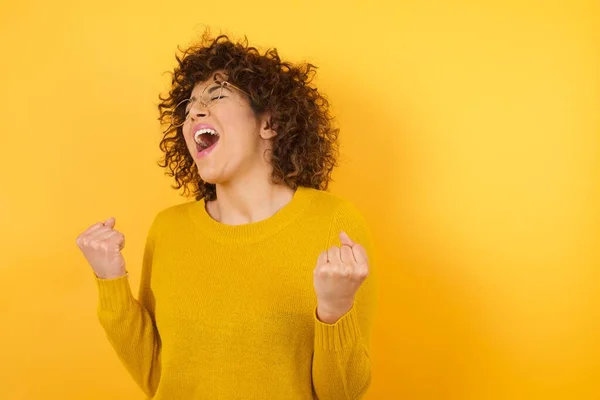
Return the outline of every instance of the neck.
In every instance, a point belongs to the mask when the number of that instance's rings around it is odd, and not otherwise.
[[[269,179],[250,179],[240,182],[224,184],[218,184],[216,187],[217,199],[207,203],[207,211],[211,217],[217,221],[227,225],[241,225],[260,221],[269,218],[291,201],[295,191],[284,185],[271,183]]]

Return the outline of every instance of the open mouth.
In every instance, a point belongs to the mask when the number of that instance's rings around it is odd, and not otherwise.
[[[214,146],[219,140],[219,136],[218,132],[213,129],[209,128],[198,129],[194,135],[194,139],[196,143],[197,151],[201,152],[210,148]]]

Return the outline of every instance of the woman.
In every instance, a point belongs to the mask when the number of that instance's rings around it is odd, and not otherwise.
[[[281,61],[275,49],[262,54],[244,42],[232,42],[225,35],[212,39],[206,34],[199,44],[184,51],[173,74],[172,88],[159,105],[162,123],[169,124],[160,145],[164,153],[163,165],[174,178],[177,188],[195,196],[195,200],[160,211],[149,230],[143,261],[142,277],[137,301],[132,294],[123,257],[124,236],[115,229],[115,218],[95,224],[78,237],[77,243],[95,273],[99,291],[99,318],[114,349],[138,385],[152,399],[361,399],[371,381],[369,345],[376,292],[368,257],[373,252],[366,222],[350,203],[325,191],[336,163],[338,130],[333,127],[326,100],[311,84],[313,65],[297,66]]]

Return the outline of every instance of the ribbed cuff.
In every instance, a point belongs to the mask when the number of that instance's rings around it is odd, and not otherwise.
[[[327,324],[317,319],[315,308],[314,320],[315,318],[315,348],[319,347],[323,350],[328,351],[337,351],[354,346],[361,335],[356,311],[354,306],[350,311],[343,316],[334,324]]]
[[[97,285],[99,290],[99,309],[105,311],[110,311],[112,312],[122,310],[128,307],[134,299],[130,288],[128,275],[126,275],[121,277],[112,279],[104,279],[96,278]]]

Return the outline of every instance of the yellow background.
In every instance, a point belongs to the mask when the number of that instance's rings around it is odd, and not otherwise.
[[[127,238],[126,259],[137,289],[143,241],[156,211],[182,201],[155,163],[158,158],[157,94],[166,90],[176,47],[190,44],[206,25],[237,35],[247,34],[254,45],[277,47],[285,59],[311,61],[319,66],[318,86],[329,95],[341,127],[344,158],[332,190],[354,201],[372,224],[380,254],[381,302],[373,352],[374,386],[368,399],[600,399],[600,7],[597,1],[484,2],[431,0],[416,2],[352,1],[135,1],[55,2],[3,1],[0,10],[1,148],[0,243],[0,399],[142,399],[141,395],[113,353],[95,317],[96,291],[90,271],[75,245],[75,236],[93,222],[114,215]]]

